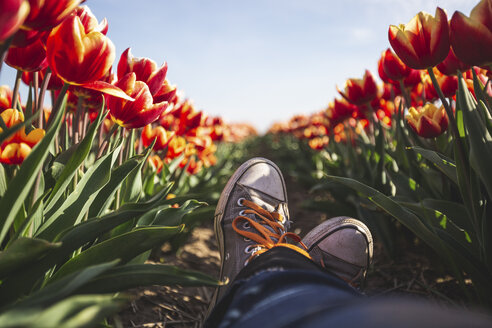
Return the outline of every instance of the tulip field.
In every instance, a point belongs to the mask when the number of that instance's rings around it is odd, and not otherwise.
[[[260,136],[252,125],[232,122],[198,109],[167,77],[168,63],[159,66],[153,59],[133,56],[129,48],[119,55],[107,35],[109,21],[99,20],[81,0],[8,0],[0,2],[0,75],[7,65],[17,71],[14,82],[0,86],[0,327],[135,327],[134,322],[149,326],[197,327],[204,318],[212,288],[223,283],[216,280],[217,272],[202,263],[214,263],[213,215],[220,193],[231,174],[245,159],[260,155],[274,160],[285,174],[289,190],[291,213],[298,234],[332,216],[343,215],[358,218],[368,225],[376,241],[376,259],[368,274],[368,295],[390,292],[417,293],[444,303],[492,311],[492,19],[492,0],[480,0],[468,15],[456,11],[451,15],[438,7],[434,14],[419,12],[407,23],[388,26],[389,45],[369,69],[337,88],[339,95],[322,110],[308,115],[309,109],[271,125],[267,133]],[[168,299],[156,314],[143,299],[157,293],[164,297],[172,291],[200,301],[187,312]],[[191,245],[198,239],[213,246],[199,254]],[[394,269],[402,265],[414,275],[401,283],[401,273]],[[187,253],[200,259],[192,264],[181,256]],[[425,278],[422,262],[434,273]],[[151,315],[144,320],[135,319],[141,311]],[[29,91],[21,95],[21,84]]]

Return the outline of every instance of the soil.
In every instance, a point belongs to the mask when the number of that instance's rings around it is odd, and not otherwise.
[[[366,280],[365,293],[370,296],[408,294],[429,299],[435,302],[458,305],[466,307],[465,296],[458,284],[444,269],[437,265],[437,258],[431,250],[417,241],[412,247],[399,247],[403,252],[393,259],[386,255],[381,244],[375,239],[374,259]],[[124,327],[199,327],[206,313],[214,289],[204,287],[154,286],[129,291],[135,300],[114,319]],[[196,270],[218,277],[220,261],[211,221],[194,230],[187,244],[176,254],[172,253],[166,245],[152,256],[153,261],[174,265],[183,268]],[[291,230],[303,236],[315,226],[328,218],[327,214],[303,209],[301,205],[308,191],[289,177],[285,177],[288,189],[290,215],[294,220]]]

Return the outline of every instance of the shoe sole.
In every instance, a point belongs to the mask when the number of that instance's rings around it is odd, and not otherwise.
[[[287,202],[287,195],[285,182],[282,173],[276,164],[266,158],[256,157],[244,162],[234,173],[228,181],[222,192],[217,205],[214,216],[214,230],[221,258],[220,276],[221,278],[223,273],[224,245],[224,236],[222,227],[223,217],[228,200],[233,189],[237,182],[248,169],[257,164],[264,163],[272,166],[279,174],[281,178],[285,199]],[[212,298],[208,313],[210,315],[211,309],[215,305],[219,289],[217,288]]]

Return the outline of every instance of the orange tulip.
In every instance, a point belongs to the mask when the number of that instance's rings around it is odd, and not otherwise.
[[[5,140],[0,147],[0,162],[7,164],[21,164],[31,151],[31,150],[44,136],[46,132],[42,129],[35,129],[26,135],[25,128],[22,128]],[[24,121],[24,117],[23,113],[11,108],[9,108],[0,114],[6,126],[9,128]],[[0,127],[0,134],[3,130]]]
[[[179,136],[176,136],[169,142],[168,147],[168,151],[166,155],[166,158],[171,159],[173,159],[177,157],[182,154],[185,150],[186,146],[186,141],[183,137]]]
[[[107,96],[107,105],[109,109],[112,120],[119,125],[129,129],[142,127],[157,120],[168,106],[168,102],[163,102],[155,104],[153,103],[153,99],[148,87],[144,82],[136,80],[136,74],[132,72],[126,75],[114,84],[119,88],[120,88],[129,96],[135,98],[135,101],[131,101],[111,96]]]
[[[435,13],[435,17],[425,12],[420,12],[406,25],[401,24],[398,26],[391,25],[388,32],[390,44],[400,59],[408,66],[415,69],[424,69],[435,66],[444,60],[448,53],[450,45],[449,36],[449,30],[447,18],[445,11],[438,7]]]
[[[2,0],[0,3],[0,44],[5,40],[16,32],[24,21],[28,15],[30,9],[29,2],[25,0]]]
[[[451,36],[451,43],[456,56],[462,61],[467,64],[475,66],[482,66],[492,64],[492,0],[481,0],[472,10],[469,17],[457,11],[454,13],[450,22]]]
[[[47,56],[50,67],[55,74],[61,78],[64,82],[76,85],[82,85],[97,81],[103,77],[109,70],[113,63],[115,55],[114,45],[105,35],[97,31],[86,31],[84,26],[78,16],[71,16],[51,32],[48,38],[47,45]]]
[[[0,113],[7,109],[12,107],[12,103],[13,93],[9,86],[7,85],[1,85],[0,88]]]
[[[151,155],[153,156],[149,156],[148,161],[156,171],[156,173],[160,173],[162,171],[164,163],[158,155]]]
[[[48,66],[45,49],[41,39],[37,39],[36,41],[29,45],[25,47],[11,47],[8,52],[5,62],[10,66],[19,70],[26,72],[30,72],[39,71],[46,68]]]
[[[337,86],[337,90],[343,98],[344,98],[349,102],[355,105],[362,105],[368,103],[377,97],[378,92],[378,88],[374,79],[371,73],[366,69],[363,79],[348,79],[345,84],[343,92]]]
[[[448,117],[443,106],[442,105],[440,109],[431,103],[427,103],[422,107],[411,107],[408,114],[406,116],[407,121],[411,128],[420,136],[426,138],[433,138],[437,137],[443,133],[447,129],[448,125]]]
[[[154,146],[153,150],[158,151],[166,148],[169,143],[175,135],[175,131],[166,131],[163,127],[159,126],[152,128],[150,124],[145,126],[142,132],[142,143],[145,148],[151,145],[154,139],[156,139],[156,142]]]

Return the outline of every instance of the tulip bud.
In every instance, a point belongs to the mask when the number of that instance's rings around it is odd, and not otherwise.
[[[456,55],[460,60],[469,65],[476,66],[492,65],[492,0],[481,0],[472,10],[468,18],[460,12],[456,11],[453,15],[450,22],[451,36],[451,44]]]
[[[408,114],[406,116],[407,121],[411,128],[420,136],[426,138],[433,138],[437,137],[446,131],[448,124],[448,118],[443,105],[440,109],[431,103],[427,103],[422,107],[411,107]]]
[[[373,100],[377,96],[378,92],[378,88],[374,79],[371,73],[366,69],[363,79],[348,79],[345,84],[344,91],[341,91],[337,86],[337,90],[343,98],[345,98],[349,102],[355,105],[362,105],[368,103]]]
[[[424,69],[435,66],[444,60],[448,53],[450,45],[449,36],[449,30],[447,18],[445,11],[438,7],[435,13],[435,17],[425,12],[420,12],[406,25],[401,24],[398,26],[391,25],[388,32],[390,44],[395,52],[402,61],[408,66],[415,69]]]

